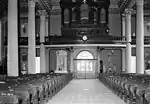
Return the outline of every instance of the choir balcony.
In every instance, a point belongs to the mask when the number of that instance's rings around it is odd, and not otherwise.
[[[97,28],[91,28],[87,31],[83,31],[81,30],[79,31],[75,28],[63,28],[62,31],[62,36],[49,36],[45,37],[45,43],[43,43],[47,45],[58,44],[115,44],[119,43],[123,44],[126,43],[126,37],[124,36],[116,36],[108,35],[107,33],[103,32],[101,32],[101,30]],[[19,40],[18,44],[21,45],[28,45],[28,37],[20,37]],[[150,36],[144,36],[144,44],[150,44]],[[134,45],[136,44],[136,38],[137,37],[133,36],[131,38],[131,44]],[[40,45],[40,37],[36,37],[36,45]],[[4,44],[7,45],[7,37],[5,37]],[[83,40],[83,37],[86,36],[87,40]]]

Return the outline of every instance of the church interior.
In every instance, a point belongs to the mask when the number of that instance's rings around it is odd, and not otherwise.
[[[150,23],[150,0],[0,0],[0,104],[150,104]]]

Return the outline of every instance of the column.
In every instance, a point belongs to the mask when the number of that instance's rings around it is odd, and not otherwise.
[[[72,21],[72,8],[70,6],[69,11],[69,26],[71,29]]]
[[[7,50],[8,48],[7,59],[7,72],[8,76],[17,76],[19,75],[18,71],[19,73],[18,62],[18,0],[8,0],[8,45]]]
[[[108,16],[109,12],[108,11],[108,7],[105,7],[105,17],[106,23],[107,25],[109,21],[108,20]]]
[[[2,43],[2,21],[0,19],[0,61],[2,61],[2,46],[3,48]]]
[[[38,12],[40,16],[40,44],[41,42],[40,47],[40,73],[46,73],[46,54],[44,42],[45,42],[46,30],[46,14],[47,16],[46,10],[39,10]]]
[[[71,51],[70,54],[70,72],[73,73],[74,72],[73,65],[74,64],[73,61],[73,51]]]
[[[45,43],[49,42],[49,36],[48,38],[49,34],[49,29],[50,31],[49,26],[49,15],[46,19],[46,23],[45,32]]]
[[[76,18],[77,24],[80,24],[80,7],[77,7],[76,14]]]
[[[71,53],[68,49],[67,54],[67,70],[70,74],[71,71],[70,70],[71,65],[70,67],[71,63],[71,57],[70,59],[71,55]]]
[[[61,11],[61,24],[63,28],[64,26],[64,8],[62,6]]]
[[[48,40],[50,43],[50,36],[51,32],[50,25],[51,21],[50,18],[50,14],[48,17]]]
[[[125,48],[122,48],[122,72],[125,72],[126,66],[126,61],[125,63],[126,59],[126,52]]]
[[[46,17],[46,35],[44,36],[48,37],[49,31],[49,17],[50,19],[49,15],[47,19]]]
[[[134,73],[131,68],[131,51],[132,53],[131,48],[131,42],[130,44],[131,40],[131,10],[130,9],[126,9],[125,11],[126,15],[126,28],[125,26],[126,30],[126,36],[127,40],[126,47],[126,73]]]
[[[38,13],[40,16],[40,42],[45,42],[45,37],[47,32],[46,31],[46,26],[47,28],[46,23],[46,18],[47,14],[46,10],[39,10]]]
[[[40,73],[46,73],[47,72],[46,69],[46,56],[45,45],[42,43],[41,42],[40,49]]]
[[[35,38],[35,1],[37,0],[29,0],[28,3],[28,74],[36,74],[36,50],[35,46],[36,48],[36,44],[35,41],[36,43]]]
[[[98,8],[97,11],[97,24],[99,24],[100,20],[100,12],[101,8]]]
[[[126,61],[126,57],[125,54],[126,56],[126,52],[125,48],[122,48],[122,72],[125,72],[126,66],[125,59]],[[122,14],[122,35],[124,38],[126,34],[125,33],[125,14]]]
[[[143,2],[145,1],[141,0],[136,0],[136,72],[142,74],[144,74],[144,22],[143,7]]]
[[[96,78],[98,78],[100,71],[100,52],[98,48],[97,50],[97,69],[96,74]]]
[[[50,56],[49,52],[50,54],[49,49],[45,49],[46,53],[46,72],[48,73],[50,68],[49,65],[50,64],[49,61]]]
[[[68,71],[67,67],[68,63],[67,65],[67,56],[66,54],[63,58],[64,64],[64,71],[67,72],[68,72],[67,69]]]
[[[125,38],[126,32],[125,34],[126,28],[124,27],[126,27],[125,23],[126,25],[125,14],[122,14],[122,31],[121,29],[122,33],[123,38],[124,36],[124,40],[125,42]]]
[[[94,19],[94,7],[91,6],[90,8],[89,15],[89,19],[90,23],[93,23]]]

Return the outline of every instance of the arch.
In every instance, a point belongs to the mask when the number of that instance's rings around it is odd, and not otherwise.
[[[79,52],[76,57],[76,59],[94,59],[94,57],[92,53],[86,50]]]
[[[76,74],[76,78],[85,78],[83,79],[89,78],[87,79],[91,78],[95,78],[95,64],[96,60],[95,62],[93,53],[88,50],[85,50],[81,51],[77,54],[75,63],[76,65],[75,64]]]

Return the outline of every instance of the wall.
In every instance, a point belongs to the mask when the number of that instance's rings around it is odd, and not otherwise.
[[[21,24],[20,27],[21,25],[20,30],[20,34],[21,32],[20,36],[23,37],[27,37],[28,35],[28,20],[26,19],[21,19],[20,24]],[[37,35],[38,34],[39,36],[40,32],[40,17],[36,17],[36,21],[35,28],[36,29],[35,34]]]
[[[136,36],[136,17],[134,16],[132,16],[131,24],[132,28],[131,26],[132,35],[135,34]],[[150,36],[150,29],[147,28],[147,21],[144,21],[144,35],[146,36]]]
[[[56,35],[60,36],[61,34],[61,15],[51,15],[50,20],[50,34],[52,35]]]
[[[20,65],[19,63],[20,67],[19,69],[20,71],[23,70],[28,70],[28,49],[26,48],[20,48],[20,55],[19,53],[20,57]]]
[[[57,60],[56,53],[57,50],[50,50],[50,64],[49,62],[50,66],[50,70],[54,70],[52,71],[56,70],[56,60],[57,62],[56,58]]]
[[[27,71],[28,70],[28,66],[27,68],[28,62],[28,48],[20,48],[20,51],[19,49],[20,55],[19,53],[20,57],[19,55],[20,59],[20,70],[24,69],[23,68],[23,64],[27,65],[26,66]],[[36,48],[36,57],[40,57],[40,48]]]
[[[109,16],[109,24],[108,22],[109,26],[109,35],[117,36],[121,36],[121,21],[120,14],[114,14],[110,13]]]
[[[116,70],[117,72],[121,72],[122,66],[122,61],[121,50],[114,50],[114,54],[111,58],[112,65],[116,65]],[[111,50],[104,50],[100,52],[100,60],[102,60],[104,65],[107,66],[108,64],[108,52],[111,52]]]

